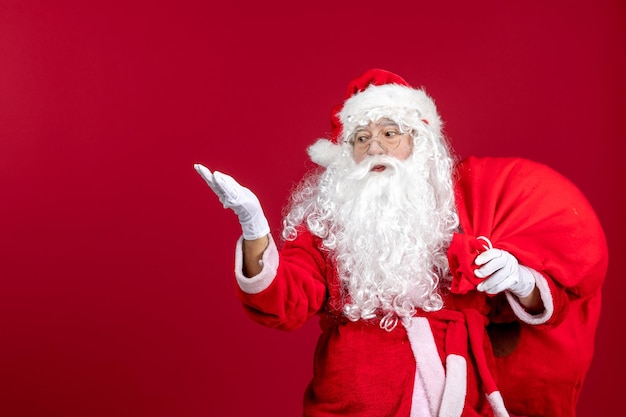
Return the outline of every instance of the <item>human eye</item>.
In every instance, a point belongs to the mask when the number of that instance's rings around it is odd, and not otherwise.
[[[371,138],[371,136],[366,133],[360,132],[362,133],[357,133],[355,136],[355,143],[364,144],[368,142]]]
[[[384,137],[389,138],[393,138],[401,134],[398,128],[386,128],[383,133]]]

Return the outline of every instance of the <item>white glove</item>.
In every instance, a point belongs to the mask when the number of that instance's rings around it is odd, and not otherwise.
[[[474,274],[479,278],[483,278],[488,277],[477,286],[477,290],[485,292],[489,294],[496,294],[506,290],[521,298],[527,297],[535,289],[535,280],[529,269],[519,264],[516,258],[510,253],[504,250],[491,248],[478,255],[474,263],[482,267],[475,270]]]
[[[224,207],[232,209],[238,217],[243,233],[243,238],[247,240],[252,240],[257,239],[269,234],[270,230],[268,222],[264,214],[258,198],[249,189],[242,186],[229,176],[216,171],[213,173],[203,165],[195,163],[194,167],[217,196]]]

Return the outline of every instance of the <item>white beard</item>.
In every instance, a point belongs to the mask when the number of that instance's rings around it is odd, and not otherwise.
[[[323,239],[324,246],[334,255],[344,292],[344,315],[352,321],[382,317],[380,326],[391,331],[400,319],[410,317],[419,309],[434,311],[442,308],[443,303],[439,290],[440,279],[449,279],[446,251],[458,222],[455,210],[451,180],[438,181],[439,187],[432,184],[432,159],[413,154],[408,160],[402,161],[386,156],[371,157],[357,165],[347,156],[319,176],[319,182],[309,185],[308,192],[303,189],[299,215],[297,206],[291,209],[292,218],[304,217],[310,230]],[[387,168],[381,172],[370,171],[375,165],[383,165]],[[289,225],[289,215],[286,220],[286,232]]]

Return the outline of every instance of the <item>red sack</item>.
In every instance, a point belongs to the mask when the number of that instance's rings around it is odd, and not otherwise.
[[[481,158],[471,157],[459,164],[457,171],[456,196],[462,233],[468,236],[465,243],[470,249],[475,236],[486,236],[495,247],[509,251],[524,265],[542,273],[549,283],[554,305],[554,316],[547,324],[533,325],[518,322],[503,297],[488,298],[494,320],[512,324],[503,337],[509,338],[514,348],[504,353],[495,346],[498,384],[508,409],[515,414],[531,416],[569,417],[575,415],[576,402],[593,355],[595,334],[601,306],[601,289],[606,273],[608,258],[605,235],[594,211],[584,196],[576,186],[564,177],[545,165],[518,158]],[[465,291],[475,283],[466,279],[455,284],[457,291]]]
[[[448,261],[452,277],[451,288],[451,292],[455,294],[465,294],[476,287],[484,278],[479,278],[475,276],[474,272],[479,266],[474,264],[476,257],[485,250],[489,248],[490,242],[479,237],[475,237],[465,234],[455,233],[447,253]]]

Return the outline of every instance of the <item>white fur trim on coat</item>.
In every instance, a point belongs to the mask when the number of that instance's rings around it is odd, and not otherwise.
[[[235,275],[237,283],[243,292],[250,294],[256,294],[261,292],[267,288],[273,281],[276,276],[279,260],[278,250],[274,241],[270,233],[269,238],[269,245],[264,252],[260,262],[262,269],[260,273],[253,277],[246,277],[243,273],[243,250],[242,248],[243,236],[237,241],[235,253]]]
[[[449,354],[446,359],[446,382],[440,410],[439,417],[460,417],[463,411],[467,390],[467,364],[464,357],[456,354]]]
[[[414,394],[412,400],[412,404],[411,417],[429,415],[437,416],[440,408],[445,382],[445,373],[429,323],[427,319],[423,317],[412,317],[409,322],[405,325],[411,348],[416,361],[416,373],[414,383]],[[430,414],[424,414],[424,410],[419,409],[424,406],[418,402],[423,401],[424,395],[428,400]]]
[[[550,289],[545,277],[540,273],[531,268],[525,267],[531,272],[535,279],[536,285],[539,290],[541,299],[544,306],[544,310],[542,313],[535,315],[528,313],[516,297],[507,291],[504,292],[512,309],[516,316],[523,322],[533,325],[537,325],[545,323],[552,317],[554,310],[554,303]]]
[[[494,391],[486,396],[491,406],[493,411],[494,417],[509,417],[509,414],[504,404],[504,401],[499,391]]]

